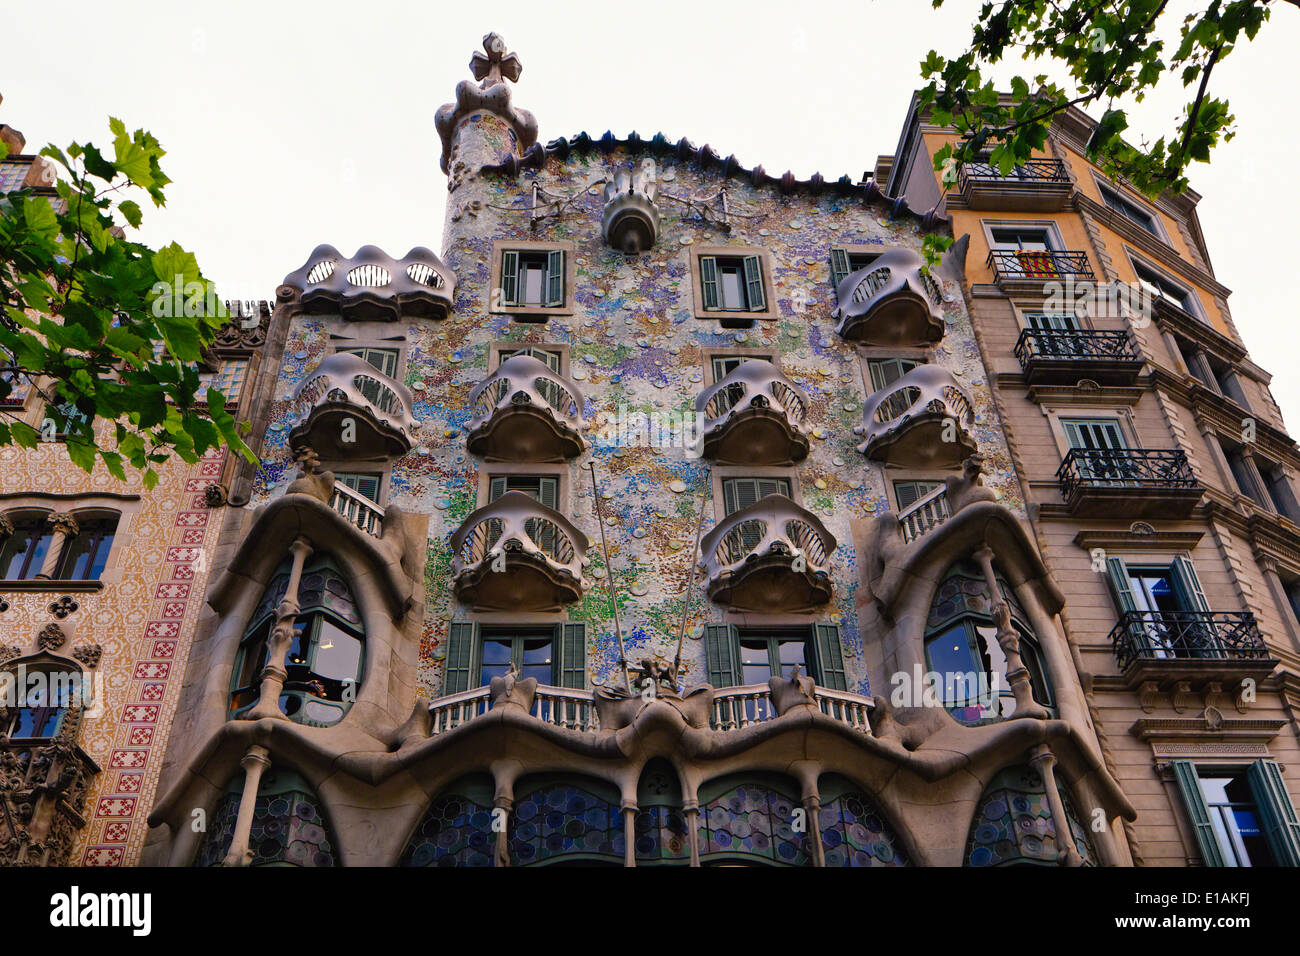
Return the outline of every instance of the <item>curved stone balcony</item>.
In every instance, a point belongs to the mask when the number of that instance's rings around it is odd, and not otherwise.
[[[953,467],[977,451],[977,443],[969,431],[974,423],[974,405],[971,398],[946,369],[933,365],[921,365],[906,373],[889,386],[874,393],[863,406],[863,424],[854,427],[854,433],[864,438],[856,448],[873,460],[901,467]]]
[[[695,401],[695,410],[705,415],[702,455],[721,464],[790,465],[805,458],[810,450],[806,419],[809,402],[804,392],[786,377],[770,362],[751,360],[742,363],[723,379],[701,393]]]
[[[838,286],[838,305],[831,314],[840,320],[838,332],[842,338],[865,345],[886,346],[912,346],[938,342],[944,333],[941,287],[935,279],[923,270],[924,259],[913,250],[895,249],[881,255],[868,266],[845,277]]]
[[[414,406],[412,394],[405,386],[380,372],[360,356],[350,353],[336,353],[326,357],[315,370],[307,375],[294,392],[294,410],[296,422],[289,434],[290,447],[309,446],[323,459],[398,457],[407,453],[413,445],[412,435],[416,424],[412,411]]]
[[[455,274],[431,251],[423,247],[414,248],[398,261],[374,245],[362,246],[352,258],[346,258],[332,245],[322,244],[314,250],[303,267],[285,277],[283,284],[301,290],[301,305],[308,310],[319,309],[336,310],[343,319],[354,320],[397,321],[405,315],[444,319],[453,307],[456,282]]]
[[[458,600],[477,610],[553,611],[582,598],[582,568],[589,562],[585,553],[589,543],[587,537],[562,514],[543,505],[523,492],[510,492],[470,514],[453,537],[453,584]]]
[[[700,542],[708,596],[714,601],[740,611],[767,612],[807,612],[829,601],[832,590],[827,564],[837,542],[817,517],[783,495],[773,494],[722,519]]]
[[[476,385],[470,395],[471,418],[468,426],[467,447],[470,452],[491,461],[554,462],[579,456],[587,447],[582,435],[583,396],[576,384],[550,369],[545,363],[531,356],[517,355],[505,361],[485,379]]]

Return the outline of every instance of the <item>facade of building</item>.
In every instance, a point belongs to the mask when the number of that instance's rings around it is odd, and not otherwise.
[[[1251,360],[1227,310],[1228,289],[1216,281],[1198,219],[1194,192],[1153,202],[1110,180],[1083,158],[1095,122],[1076,109],[1058,118],[1042,153],[1004,176],[986,164],[971,164],[954,177],[934,172],[932,155],[953,134],[928,122],[913,102],[895,155],[879,159],[876,174],[888,192],[951,217],[955,236],[969,236],[965,288],[973,325],[1040,554],[1051,575],[1070,596],[1060,617],[1081,673],[1088,675],[1089,700],[1112,774],[1139,813],[1128,839],[1136,862],[1152,865],[1296,864],[1292,842],[1269,834],[1297,828],[1291,802],[1300,790],[1297,756],[1296,668],[1300,649],[1300,512],[1293,489],[1300,457],[1268,388],[1270,375]]]
[[[1040,294],[1056,251],[1016,247],[1013,292],[977,272],[987,253],[972,235],[929,270],[920,251],[927,231],[973,232],[969,211],[924,185],[936,133],[911,117],[889,181],[773,176],[685,139],[577,135],[540,143],[536,117],[512,102],[521,61],[492,33],[436,122],[449,189],[441,252],[315,249],[281,284],[238,400],[260,458],[257,468],[231,462],[205,498],[211,571],[178,660],[186,661],[140,862],[156,865],[1102,865],[1229,862],[1207,850],[1219,836],[1254,862],[1298,863],[1299,827],[1279,766],[1295,766],[1285,673],[1289,636],[1260,564],[1248,603],[1229,601],[1251,527],[1283,551],[1285,521],[1224,492],[1215,497],[1188,450],[1169,489],[1109,460],[1051,464],[1030,414],[1104,441],[1111,432],[1083,421],[1104,403],[1169,419],[1197,387],[1184,375],[1164,386],[1138,332],[1104,363],[1052,352],[1084,330],[1048,324],[1037,376],[1019,367],[1012,321]],[[1077,182],[1056,180],[1055,229],[1084,229]],[[1274,407],[1254,432],[1285,469],[1289,445]],[[1141,605],[1144,596],[1198,595],[1209,609]],[[1206,384],[1201,403],[1226,415],[1228,398]],[[1133,580],[1113,611],[1107,579]]]

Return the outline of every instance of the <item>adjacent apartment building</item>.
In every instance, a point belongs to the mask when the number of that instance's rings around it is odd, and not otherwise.
[[[178,691],[157,790],[148,794],[148,839],[113,861],[101,830],[82,831],[78,861],[162,865],[647,866],[1300,864],[1288,674],[1296,625],[1287,599],[1287,535],[1295,529],[1279,514],[1294,448],[1225,317],[1190,207],[1172,200],[1157,223],[1179,246],[1138,238],[1100,194],[1064,129],[1048,180],[1051,206],[1033,177],[967,170],[967,182],[984,181],[985,208],[955,187],[943,195],[929,153],[944,134],[911,115],[895,160],[878,163],[878,176],[798,179],[665,134],[584,134],[540,142],[535,115],[513,103],[522,63],[493,33],[435,119],[449,191],[441,250],[315,249],[279,288],[239,392],[260,464],[224,463],[217,491],[202,490],[210,570],[176,654]],[[1119,257],[1140,253],[1151,275],[1204,296],[1205,311],[1150,324],[1050,305],[1050,280],[1128,281]],[[1205,469],[1220,467],[1187,427],[1205,418],[1209,435],[1237,414],[1233,381],[1254,410],[1251,439],[1223,449],[1222,475],[1259,475],[1253,497]],[[932,270],[920,253],[932,229],[963,237]],[[1164,350],[1183,342],[1210,375],[1190,374]],[[1055,238],[1007,247],[1009,231],[1042,228]]]

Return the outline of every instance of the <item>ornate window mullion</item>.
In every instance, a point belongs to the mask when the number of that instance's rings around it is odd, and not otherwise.
[[[47,516],[47,522],[53,530],[53,537],[49,549],[45,555],[40,572],[35,577],[39,579],[53,579],[58,571],[58,566],[67,542],[79,534],[79,526],[74,515],[69,512],[53,512]]]
[[[1046,744],[1040,744],[1033,750],[1029,762],[1042,778],[1045,790],[1045,795],[1051,812],[1057,835],[1058,858],[1062,865],[1073,867],[1082,866],[1084,861],[1075,844],[1073,832],[1054,776],[1055,756]]]
[[[1007,660],[1007,678],[1016,699],[1015,717],[1034,717],[1045,720],[1051,716],[1046,708],[1034,700],[1030,677],[1019,651],[1019,634],[1012,625],[1010,607],[1002,593],[992,562],[992,550],[985,545],[972,555],[980,565],[990,592],[991,612],[997,630],[996,638]]]
[[[299,608],[299,587],[305,562],[313,548],[306,538],[298,537],[291,546],[292,564],[286,590],[277,607],[276,620],[267,641],[267,661],[262,672],[258,702],[248,714],[248,720],[266,717],[285,718],[279,700],[284,683],[288,676],[284,661],[292,641]]]
[[[251,827],[259,793],[260,780],[265,770],[270,766],[269,751],[262,746],[252,745],[240,762],[246,774],[230,848],[222,862],[222,866],[247,866],[252,862],[253,854],[250,844]]]

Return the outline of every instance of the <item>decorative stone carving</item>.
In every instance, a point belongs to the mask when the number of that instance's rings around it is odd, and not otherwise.
[[[0,597],[0,614],[1,614],[9,610],[11,605],[6,599]]]
[[[87,667],[92,668],[98,667],[102,656],[103,648],[98,644],[79,644],[74,647],[71,653],[73,657]]]
[[[21,648],[15,645],[0,645],[0,665],[18,657],[22,653]]]
[[[469,398],[471,411],[466,446],[470,452],[492,460],[527,461],[560,461],[580,455],[588,447],[583,436],[583,395],[577,384],[553,371],[543,362],[530,355],[516,355],[508,359],[472,389]]]
[[[795,707],[809,707],[819,710],[815,695],[815,681],[809,676],[802,673],[797,665],[790,678],[786,679],[778,675],[773,675],[768,681],[772,703],[778,716],[782,716]]]
[[[261,347],[265,342],[272,312],[270,303],[263,301],[250,302],[228,301],[226,307],[231,319],[218,329],[214,341],[214,347],[221,349],[231,349],[250,350]]]
[[[69,596],[65,595],[48,605],[49,612],[55,617],[61,620],[65,619],[78,610],[80,606],[78,602]]]
[[[224,506],[228,501],[228,489],[222,483],[212,483],[207,486],[204,491],[204,499],[205,505],[209,508],[218,508]]]
[[[946,368],[928,364],[915,367],[888,386],[873,393],[863,406],[862,424],[852,430],[863,439],[856,448],[870,458],[892,465],[911,467],[939,467],[956,465],[979,449],[971,431],[975,420],[973,399]]]
[[[751,360],[743,362],[724,378],[702,392],[695,400],[695,410],[704,416],[702,444],[695,446],[700,454],[718,463],[781,465],[803,460],[809,452],[811,428],[807,422],[807,411],[811,404],[806,393],[770,362]]]
[[[69,512],[52,512],[46,517],[47,524],[56,534],[61,533],[68,537],[75,537],[79,532],[79,525],[74,515]]]
[[[530,712],[534,702],[539,683],[535,677],[519,679],[519,673],[512,662],[506,674],[493,677],[489,684],[489,696],[491,708],[508,705],[522,708],[524,713]]]
[[[66,642],[67,638],[62,628],[58,624],[50,623],[45,625],[37,635],[37,644],[42,650],[53,651],[63,646]]]
[[[1130,526],[1130,533],[1137,535],[1154,535],[1156,532],[1155,528],[1147,522],[1135,521]]]
[[[14,526],[10,518],[4,514],[0,514],[0,538],[10,536],[14,530]]]
[[[456,283],[455,275],[429,248],[414,247],[399,261],[373,245],[361,246],[352,258],[345,258],[334,246],[323,244],[315,248],[302,267],[284,278],[282,289],[287,286],[301,291],[301,304],[304,310],[337,311],[344,320],[397,321],[404,315],[444,319],[453,307]]]
[[[608,245],[629,255],[636,255],[654,246],[658,236],[660,215],[654,201],[657,188],[655,163],[651,157],[645,157],[636,172],[621,170],[608,172],[604,188],[605,208],[602,217],[602,233]]]
[[[838,285],[838,303],[831,315],[841,320],[838,331],[843,338],[868,345],[893,346],[916,346],[940,341],[944,332],[944,321],[942,291],[938,283],[925,269],[925,261],[917,252],[906,249],[894,249],[882,254],[869,265],[845,277]]]
[[[295,449],[294,457],[299,466],[295,480],[285,489],[288,494],[298,493],[310,495],[327,504],[332,497],[335,480],[333,471],[321,469],[318,455],[310,446],[300,446]]]
[[[441,106],[435,116],[435,125],[442,143],[441,168],[444,173],[450,172],[454,137],[459,126],[476,111],[488,112],[503,121],[514,134],[517,141],[516,154],[522,154],[537,142],[537,120],[531,112],[512,106],[510,88],[505,81],[517,82],[522,72],[522,64],[515,54],[507,52],[506,43],[500,35],[493,32],[484,36],[482,43],[485,53],[473,53],[469,66],[477,84],[468,80],[461,81],[456,87],[455,102]]]

